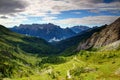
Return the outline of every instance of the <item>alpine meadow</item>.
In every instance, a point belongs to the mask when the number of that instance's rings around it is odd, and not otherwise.
[[[99,1],[93,0],[32,0],[0,0],[0,80],[120,80],[120,0],[97,0]]]

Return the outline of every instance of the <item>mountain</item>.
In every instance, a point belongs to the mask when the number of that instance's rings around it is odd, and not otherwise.
[[[68,48],[74,47],[75,48],[80,44],[78,43],[85,41],[96,32],[100,31],[101,29],[105,28],[106,25],[104,25],[101,27],[91,28],[87,30],[83,31],[79,33],[75,36],[64,40],[62,40],[59,42],[58,42],[55,44],[54,45],[59,48],[59,49],[63,51]],[[69,49],[72,51],[73,51],[73,49]],[[58,45],[60,46],[57,46]]]
[[[42,38],[49,42],[55,41],[59,41],[70,37],[74,36],[76,33],[72,31],[72,30],[68,28],[64,29],[59,27],[59,26],[49,23],[50,24],[39,24],[25,25],[22,24],[19,26],[18,27],[16,26],[12,28],[11,29],[11,30],[16,32],[19,33],[23,34],[37,37]]]
[[[120,38],[120,18],[119,18],[111,24],[109,25],[104,25],[100,27],[95,27],[82,32],[82,33],[77,35],[77,36],[72,37],[65,40],[63,40],[55,44],[56,46],[57,47],[62,50],[70,49],[68,51],[70,50],[70,52],[73,51],[77,51],[93,48],[99,48],[107,45],[119,40]],[[60,46],[57,46],[58,45]]]
[[[91,29],[87,26],[74,26],[70,28],[72,30],[77,33],[79,33],[88,29]]]
[[[80,43],[77,49],[78,50],[91,48],[91,47],[95,48],[99,48],[105,46],[114,42],[120,40],[120,18],[119,18],[111,24],[107,26],[101,30],[97,32],[96,32],[85,41]]]
[[[42,39],[28,36],[21,35],[11,31],[3,26],[0,25],[0,80],[82,80],[119,80],[120,78],[120,50],[119,25],[119,19],[109,25],[105,25],[103,26],[90,29],[87,30],[78,35],[68,39],[64,40],[61,41],[56,44],[56,47],[60,48],[62,52],[60,53],[62,54],[56,54],[54,53],[58,53],[58,51],[55,47],[50,45],[49,43]],[[96,42],[98,38],[102,44],[106,43],[107,44],[102,45]],[[94,40],[94,45],[89,47],[88,47],[91,42],[93,44],[92,40]],[[105,33],[105,31],[108,32],[106,31],[110,32],[105,34],[107,35],[101,35]],[[111,38],[106,38],[109,34],[110,34]],[[101,40],[101,38],[106,39],[105,42]],[[98,48],[99,49],[94,49],[94,48]],[[77,48],[81,46],[81,48]],[[85,45],[83,44],[88,43]],[[89,41],[90,43],[87,42]]]
[[[27,36],[21,35],[13,32],[1,25],[0,26],[0,49],[4,48],[6,46],[8,48],[13,48],[13,49],[17,47],[24,51],[25,52],[35,54],[37,53],[38,54],[44,55],[49,54],[53,54],[57,52],[55,51],[56,49],[47,42],[44,40],[39,38]],[[53,50],[52,51],[53,48],[55,49]]]

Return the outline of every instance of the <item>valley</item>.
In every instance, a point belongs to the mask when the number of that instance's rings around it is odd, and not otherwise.
[[[33,24],[29,25],[25,24],[20,24],[19,26],[15,26],[15,27],[9,29],[11,30],[18,33],[23,34],[27,36],[32,36],[36,37],[41,38],[49,42],[57,42],[68,38],[78,35],[76,34],[86,30],[91,29],[89,27],[85,26],[74,26],[70,28],[61,28],[60,26],[50,23],[46,24]]]
[[[120,80],[120,0],[0,0],[0,80]]]
[[[119,57],[120,57],[119,55],[120,51],[98,52],[90,52],[82,51],[80,52],[75,55],[68,57],[64,57],[62,58],[67,59],[66,61],[58,64],[55,60],[55,62],[52,61],[48,63],[42,64],[43,68],[44,69],[38,69],[42,66],[40,66],[34,70],[35,69],[32,69],[33,73],[33,74],[28,73],[28,76],[24,75],[23,76],[25,77],[19,78],[14,78],[11,80],[28,80],[26,79],[35,80],[33,79],[38,80],[63,80],[61,79],[70,80],[89,80],[87,79],[92,80],[99,80],[103,79],[108,80],[119,80],[120,76],[118,75],[120,75],[119,68],[120,63],[118,62],[120,61]],[[92,54],[93,55],[90,55],[88,54]],[[116,53],[116,54],[113,53],[117,52]],[[87,56],[89,55],[89,57]]]
[[[30,36],[26,36],[21,34],[16,33],[8,29],[1,25],[0,26],[0,79],[3,80],[119,80],[120,78],[120,41],[119,43],[120,37],[120,18],[118,18],[118,19],[109,25],[106,25],[99,27],[87,30],[82,33],[78,35],[59,42],[54,44],[54,45],[49,43],[43,39]],[[104,34],[106,31],[106,29],[109,33]],[[110,36],[109,38],[107,37]]]

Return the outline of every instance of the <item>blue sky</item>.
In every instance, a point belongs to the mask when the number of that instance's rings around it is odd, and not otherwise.
[[[120,0],[0,0],[0,24],[4,25],[7,27],[12,27],[16,25],[25,24],[29,24],[38,23],[36,24],[52,23],[58,25],[64,28],[67,27],[71,27],[77,25],[84,25],[92,27],[95,26],[100,26],[105,24],[109,24],[115,20],[119,17],[120,17]]]

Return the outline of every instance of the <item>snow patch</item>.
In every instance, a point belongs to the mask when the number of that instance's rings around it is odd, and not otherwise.
[[[57,42],[62,40],[64,39],[58,39],[55,37],[54,37],[47,42]]]

